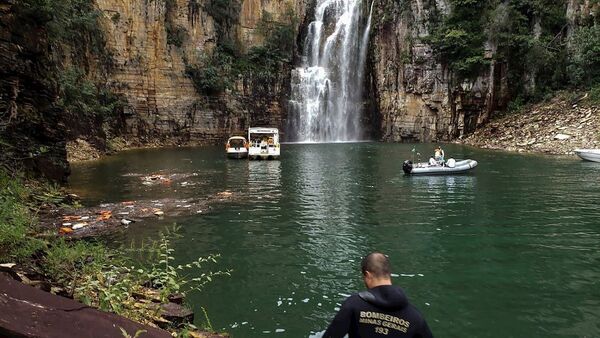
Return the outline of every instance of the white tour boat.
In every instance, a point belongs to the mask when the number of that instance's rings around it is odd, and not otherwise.
[[[578,156],[584,160],[596,162],[600,162],[600,149],[575,149],[574,151]]]
[[[237,159],[242,159],[248,157],[248,145],[247,141],[244,137],[240,136],[233,136],[228,139],[226,146],[226,152],[228,158]]]
[[[279,159],[280,153],[279,132],[277,128],[255,127],[251,127],[248,132],[249,148],[248,153],[249,159],[253,160],[258,159]]]

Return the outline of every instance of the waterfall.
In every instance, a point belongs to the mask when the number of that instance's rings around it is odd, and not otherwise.
[[[317,0],[314,20],[309,24],[303,52],[302,66],[292,70],[289,128],[292,141],[309,142],[327,142],[361,140],[362,136],[361,120],[362,110],[364,71],[367,53],[373,3],[371,3],[367,24],[362,21],[363,1],[369,0]]]

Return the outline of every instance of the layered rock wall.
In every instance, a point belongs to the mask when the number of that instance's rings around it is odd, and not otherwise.
[[[226,91],[212,95],[199,93],[186,71],[186,65],[205,66],[201,63],[212,54],[219,42],[217,24],[209,13],[214,0],[95,0],[94,4],[100,11],[100,32],[90,29],[79,36],[88,42],[101,32],[99,52],[71,41],[49,39],[48,27],[69,24],[72,17],[69,13],[52,13],[64,7],[27,0],[0,0],[0,156],[0,164],[18,167],[25,164],[31,171],[64,181],[69,171],[66,155],[66,142],[81,138],[105,151],[106,137],[123,136],[132,144],[219,143],[231,134],[242,133],[251,125],[282,126],[287,102],[285,95],[289,91],[290,61],[282,62],[276,81],[265,83],[253,78],[253,74],[240,75]],[[232,24],[223,27],[242,53],[264,43],[264,33],[259,26],[266,21],[271,25],[289,25],[290,10],[296,17],[298,24],[303,21],[305,6],[304,1],[244,0],[239,3],[241,10],[233,13]],[[85,72],[78,83],[93,84],[98,93],[106,91],[120,94],[124,101],[124,108],[113,111],[116,116],[104,116],[100,113],[84,115],[72,106],[69,112],[65,107],[59,79],[71,69]],[[96,14],[86,13],[88,22]],[[52,21],[66,16],[67,20],[59,22]],[[78,8],[69,1],[69,8]],[[29,8],[44,8],[32,12]],[[61,33],[54,30],[54,38]]]
[[[106,0],[96,0],[105,17],[103,21],[108,38],[108,47],[113,51],[116,67],[111,76],[114,88],[127,97],[128,104],[125,111],[126,133],[129,137],[143,142],[168,141],[194,143],[215,143],[221,141],[231,134],[241,133],[251,125],[281,126],[284,103],[282,96],[286,91],[286,85],[281,81],[267,91],[259,90],[252,81],[237,80],[233,89],[217,95],[202,95],[195,90],[193,82],[186,74],[186,64],[192,64],[212,53],[219,41],[215,21],[204,9],[210,1],[173,0],[169,3],[164,1]],[[244,52],[264,41],[258,26],[264,14],[276,23],[285,18],[285,14],[290,8],[301,15],[303,4],[292,1],[267,1],[243,0],[236,22],[226,34],[233,35]],[[167,32],[169,28],[182,32],[183,36],[177,45],[170,43]]]
[[[450,3],[446,0],[426,1],[418,0],[399,3],[382,3],[378,8],[381,20],[376,25],[372,42],[372,52],[371,57],[373,98],[380,115],[381,139],[385,141],[418,141],[449,140],[472,131],[481,123],[486,120],[491,112],[505,104],[506,100],[506,68],[492,60],[494,46],[489,43],[486,47],[486,57],[491,64],[487,71],[475,79],[457,84],[444,62],[436,57],[431,46],[424,42],[429,33],[431,23],[448,14],[451,9]]]
[[[453,4],[460,3],[452,0],[419,0],[393,1],[383,0],[375,3],[376,10],[370,58],[371,66],[370,96],[378,114],[382,141],[417,141],[450,140],[473,132],[492,117],[495,112],[505,110],[510,100],[522,94],[526,96],[541,92],[536,79],[541,78],[550,90],[567,86],[568,69],[562,74],[563,78],[551,86],[545,67],[565,67],[563,63],[568,63],[572,36],[582,26],[592,26],[597,23],[600,3],[590,0],[572,0],[547,4],[544,8],[515,14],[521,16],[514,20],[526,20],[529,32],[515,33],[511,15],[506,4],[481,1],[472,3],[481,5],[481,15],[487,18],[482,28],[487,40],[484,45],[482,59],[485,65],[481,71],[467,80],[460,79],[449,70],[451,61],[440,58],[428,42],[436,26],[452,13]],[[499,22],[510,27],[503,34],[523,34],[500,47],[489,26]],[[525,47],[521,46],[520,55],[505,54],[508,48],[513,48],[511,43],[520,44],[519,39],[529,39]],[[526,66],[534,62],[526,58],[541,60],[541,68]],[[560,20],[561,12],[565,21],[559,27],[547,28]],[[541,37],[543,24],[545,26],[545,36]],[[554,61],[544,65],[544,58]],[[549,55],[558,52],[568,56]],[[531,2],[528,6],[543,6]]]

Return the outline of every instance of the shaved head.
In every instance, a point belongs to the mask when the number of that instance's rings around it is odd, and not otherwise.
[[[361,264],[361,271],[364,276],[368,270],[374,277],[379,278],[391,278],[391,268],[389,260],[387,256],[380,252],[373,252],[364,257]]]

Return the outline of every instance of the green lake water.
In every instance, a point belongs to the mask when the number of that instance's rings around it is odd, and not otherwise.
[[[480,163],[472,174],[452,176],[405,177],[401,169],[403,160],[411,157],[412,144],[355,143],[343,144],[282,145],[281,161],[259,162],[225,159],[222,147],[206,147],[127,151],[100,161],[74,166],[70,183],[73,191],[82,195],[85,204],[141,199],[202,197],[229,189],[236,196],[231,202],[214,204],[207,213],[139,222],[109,239],[116,244],[157,237],[159,232],[177,222],[182,236],[174,241],[177,262],[186,262],[214,252],[223,255],[217,267],[234,269],[232,275],[208,285],[203,293],[189,295],[199,324],[203,322],[201,306],[206,309],[215,329],[229,331],[233,337],[306,337],[325,328],[346,296],[362,289],[359,267],[361,256],[376,249],[388,253],[394,268],[394,283],[403,287],[411,300],[425,316],[436,337],[600,337],[600,163],[583,162],[574,157],[556,157],[487,151],[456,145],[445,145],[446,157],[473,158]],[[158,172],[197,174],[169,186],[143,186],[139,177],[128,175]],[[421,153],[433,152],[433,145],[415,145]]]

